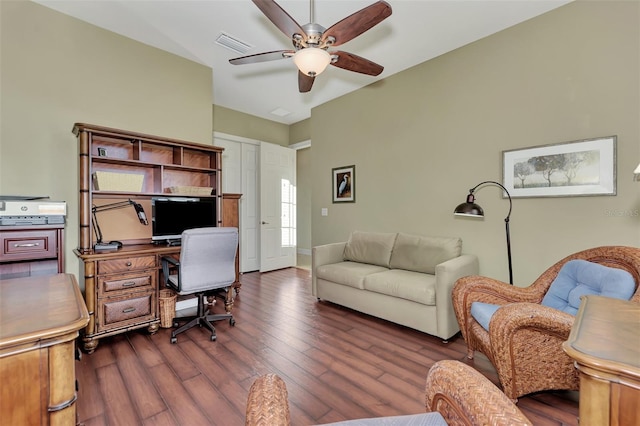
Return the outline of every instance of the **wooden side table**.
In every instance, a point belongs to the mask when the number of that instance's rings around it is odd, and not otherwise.
[[[0,423],[10,425],[76,425],[76,408],[75,341],[81,328],[85,327],[90,319],[75,277],[69,274],[56,275],[0,280]]]
[[[640,425],[640,304],[599,296],[585,296],[582,302],[568,339],[563,345],[564,351],[573,358],[580,375],[580,390],[579,413],[581,426],[591,426],[616,425],[625,426]]]

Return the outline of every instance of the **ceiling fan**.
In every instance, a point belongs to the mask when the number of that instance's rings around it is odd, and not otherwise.
[[[288,58],[292,58],[299,70],[298,75],[298,86],[301,93],[310,91],[314,82],[315,77],[322,72],[329,64],[346,70],[374,76],[378,75],[384,70],[383,66],[351,53],[340,51],[329,51],[328,49],[345,43],[365,32],[385,19],[392,14],[391,6],[384,1],[379,1],[358,11],[336,23],[327,29],[314,22],[313,13],[314,3],[310,0],[310,23],[301,26],[283,9],[273,0],[252,0],[256,5],[273,24],[292,40],[294,49],[265,52],[232,59],[228,62],[234,65],[256,63]]]

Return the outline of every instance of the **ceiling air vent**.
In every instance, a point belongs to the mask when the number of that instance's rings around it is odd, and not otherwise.
[[[221,33],[214,42],[222,46],[239,54],[243,54],[250,50],[253,46],[249,45],[225,33]]]

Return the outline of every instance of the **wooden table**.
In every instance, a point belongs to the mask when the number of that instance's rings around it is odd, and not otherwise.
[[[89,316],[75,277],[69,274],[54,275],[0,280],[0,423],[10,425],[71,425],[76,423],[76,409],[75,342],[79,330],[86,326]]]
[[[598,296],[586,296],[582,302],[568,339],[563,345],[564,351],[575,360],[575,364],[580,373],[580,392],[579,413],[581,426],[589,426],[618,425],[623,426],[640,425],[640,304]]]

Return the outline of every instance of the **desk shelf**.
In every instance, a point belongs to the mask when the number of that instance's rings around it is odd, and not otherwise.
[[[216,199],[216,215],[220,226],[222,222],[222,156],[223,148],[174,139],[81,123],[75,123],[73,130],[79,145],[79,179],[80,243],[78,249],[79,253],[90,253],[95,242],[91,212],[94,199],[107,203],[130,198],[149,209],[151,197],[176,195],[169,192],[170,187],[182,186],[205,187],[212,188],[212,195],[206,195]],[[93,180],[94,173],[98,171],[116,173],[133,173],[143,176],[142,187],[138,191],[126,190],[97,190]],[[130,238],[116,237],[125,244],[143,241],[151,242],[151,227],[132,227],[129,231]],[[108,229],[110,220],[121,229],[123,215],[109,214],[100,217],[100,226]]]

